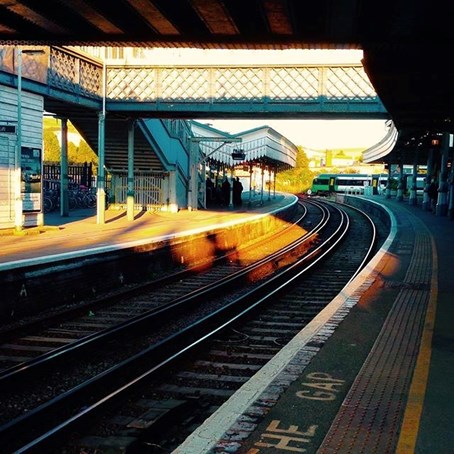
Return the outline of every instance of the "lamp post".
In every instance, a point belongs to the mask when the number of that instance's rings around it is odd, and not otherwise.
[[[98,163],[97,186],[97,224],[105,224],[106,195],[105,168],[104,170],[105,158],[105,130],[106,108],[106,67],[105,62],[103,62],[102,75],[102,109],[98,114]]]
[[[15,227],[16,231],[21,231],[23,228],[23,210],[21,170],[21,164],[22,158],[21,154],[22,150],[22,49],[18,48],[17,51],[17,123],[17,135],[15,159],[15,182],[14,186],[15,208]]]

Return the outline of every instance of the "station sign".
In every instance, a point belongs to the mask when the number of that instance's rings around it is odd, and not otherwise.
[[[245,160],[245,152],[242,150],[240,150],[234,149],[231,156],[233,160]]]
[[[16,132],[16,126],[14,125],[1,125],[0,123],[0,133],[10,133],[15,134]]]

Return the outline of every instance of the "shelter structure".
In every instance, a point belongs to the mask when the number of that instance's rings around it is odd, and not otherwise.
[[[454,157],[453,153],[454,135],[447,132],[437,133],[428,131],[421,135],[409,135],[398,129],[390,119],[388,132],[381,141],[363,152],[363,158],[365,163],[384,163],[388,173],[388,181],[386,189],[386,198],[392,198],[394,185],[398,185],[395,194],[398,201],[403,201],[407,192],[409,204],[414,205],[418,204],[418,193],[422,193],[422,208],[428,211],[432,210],[432,202],[429,193],[434,184],[437,188],[436,197],[435,213],[440,216],[448,215],[450,219],[454,219],[454,168],[451,164]]]
[[[275,195],[275,188],[276,174],[280,171],[287,170],[295,166],[298,149],[291,141],[269,126],[265,125],[233,134],[218,130],[210,125],[192,120],[191,129],[199,146],[196,152],[198,187],[198,206],[207,207],[207,200],[206,181],[212,181],[216,191],[225,179],[230,180],[230,187],[232,191],[234,178],[239,178],[243,187],[248,193],[249,202],[252,197],[259,195],[263,203],[266,191],[268,199]],[[232,206],[232,196],[228,204]]]

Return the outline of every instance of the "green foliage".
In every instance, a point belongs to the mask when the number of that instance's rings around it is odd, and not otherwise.
[[[304,150],[301,146],[297,146],[298,150],[296,158],[296,168],[304,168],[308,170],[309,170],[309,160]]]
[[[309,168],[309,161],[306,154],[302,148],[298,145],[298,150],[295,167],[286,171],[279,172],[276,177],[276,189],[279,191],[294,193],[304,192],[311,187],[313,175]]]
[[[43,124],[44,130],[54,131],[55,132],[59,132],[61,128],[61,124],[59,119],[54,117],[49,117],[45,116],[44,118],[43,116]]]
[[[78,155],[77,150],[78,152],[78,147],[72,142],[68,142],[68,163],[71,165],[77,164],[79,163],[77,154]]]
[[[59,119],[45,117],[43,120],[44,128],[43,136],[44,148],[44,161],[47,163],[60,163],[61,146],[58,139],[61,129],[61,124]],[[77,147],[72,141],[68,142],[68,163],[71,165],[78,165],[86,163],[92,163],[94,171],[96,168],[98,159],[96,154],[90,147],[85,140],[81,139]],[[77,133],[77,131],[73,125],[68,122],[68,132]]]
[[[79,146],[77,150],[77,158],[79,163],[92,163],[94,172],[96,170],[98,161],[98,157],[94,151],[92,149],[87,143],[85,140],[81,140],[79,144]]]
[[[44,129],[43,135],[44,155],[44,162],[60,162],[60,156],[61,148],[57,137],[53,131],[48,129]]]

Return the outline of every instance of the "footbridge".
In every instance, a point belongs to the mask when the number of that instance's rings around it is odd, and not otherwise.
[[[180,118],[273,117],[312,118],[385,119],[389,116],[368,78],[362,66],[358,64],[253,65],[168,66],[136,65],[105,65],[100,61],[72,49],[49,46],[24,48],[22,59],[22,89],[45,96],[45,110],[70,118],[81,114],[81,109],[99,112],[105,107],[106,112],[131,117]],[[0,49],[0,83],[16,87],[18,68],[14,46],[7,46]]]

